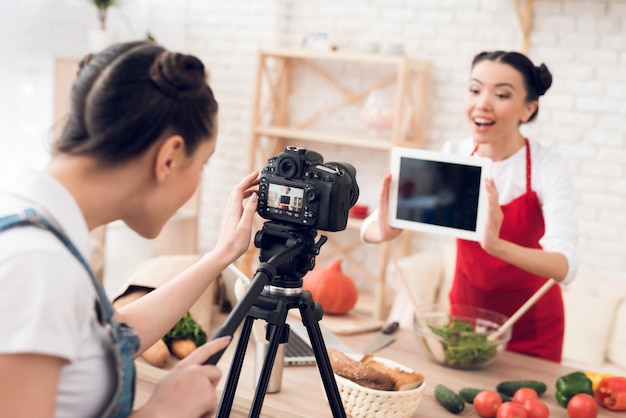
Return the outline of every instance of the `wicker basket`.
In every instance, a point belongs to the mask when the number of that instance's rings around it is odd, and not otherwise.
[[[412,417],[417,408],[422,397],[422,392],[425,386],[425,382],[418,387],[414,389],[402,391],[387,391],[370,389],[357,384],[350,380],[334,374],[340,395],[346,414],[352,418],[393,418],[405,418]],[[390,360],[376,357],[375,360],[388,366],[394,368],[399,368],[410,371],[411,370]],[[358,360],[362,356],[350,356]]]

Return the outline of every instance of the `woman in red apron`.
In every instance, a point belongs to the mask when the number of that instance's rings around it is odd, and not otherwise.
[[[474,58],[465,109],[473,136],[455,149],[447,145],[448,151],[489,157],[493,160],[493,178],[486,181],[489,209],[486,231],[480,242],[457,240],[457,259],[455,275],[450,294],[450,303],[483,307],[510,316],[550,278],[565,282],[571,281],[576,273],[575,230],[575,216],[570,179],[565,160],[539,142],[526,139],[520,131],[520,126],[536,117],[538,109],[538,99],[551,85],[552,77],[545,64],[537,67],[524,55],[514,52],[482,52]],[[561,358],[564,329],[564,310],[559,286],[553,286],[515,324],[508,349],[558,362]],[[387,224],[388,192],[391,178],[389,174],[384,179],[380,197],[380,210],[362,223],[362,238],[367,242],[379,242],[395,238],[401,232]]]
[[[480,243],[464,240],[457,240],[457,260],[455,276],[450,294],[451,304],[478,306],[510,316],[545,283],[546,278],[530,273],[499,258],[490,255],[481,247]],[[554,286],[539,299],[514,325],[511,340],[506,349],[560,362],[563,342],[564,326],[564,311],[560,287]],[[499,237],[503,240],[509,241],[526,248],[541,249],[539,242],[545,231],[543,215],[537,195],[531,188],[531,177],[532,163],[528,140],[525,140],[527,169],[526,178],[526,192],[517,198],[501,207],[503,214]]]

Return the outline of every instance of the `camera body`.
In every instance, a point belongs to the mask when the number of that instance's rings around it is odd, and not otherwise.
[[[356,203],[359,195],[355,168],[347,163],[324,163],[320,153],[302,148],[290,146],[278,155],[268,159],[268,165],[262,169],[259,187],[257,212],[264,218],[283,223],[310,228],[315,228],[327,231],[339,231],[346,228],[350,208]]]

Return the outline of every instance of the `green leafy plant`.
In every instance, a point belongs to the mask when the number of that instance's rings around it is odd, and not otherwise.
[[[105,31],[106,29],[107,14],[110,7],[118,6],[121,2],[121,0],[89,0],[96,8],[101,31]]]

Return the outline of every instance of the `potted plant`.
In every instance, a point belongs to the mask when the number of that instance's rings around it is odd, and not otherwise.
[[[99,29],[90,31],[89,35],[90,45],[93,52],[97,52],[105,48],[116,41],[117,37],[116,33],[112,32],[107,29],[107,22],[108,12],[111,7],[118,6],[122,0],[87,0],[96,7],[99,24]]]
[[[106,25],[108,9],[119,4],[120,0],[89,0],[96,8],[101,31],[106,31]]]

